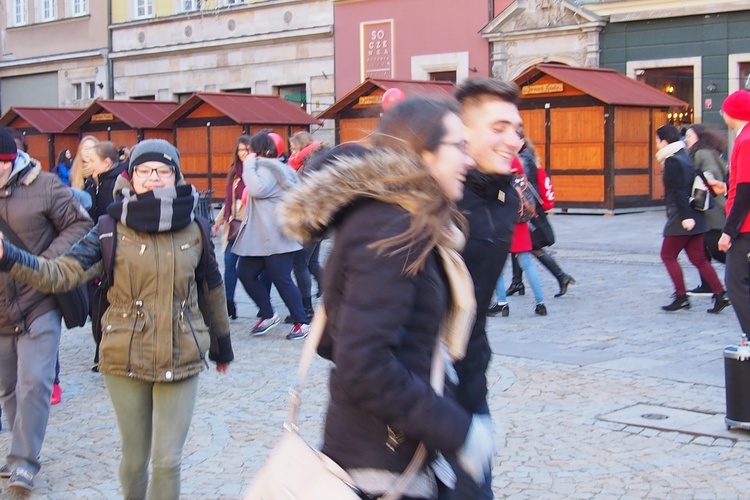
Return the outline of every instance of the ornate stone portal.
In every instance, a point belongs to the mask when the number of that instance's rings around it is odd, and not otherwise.
[[[607,21],[565,0],[516,0],[499,14],[496,18],[482,29],[481,33],[492,45],[492,72],[494,77],[510,81],[529,67],[541,62],[557,62],[580,67],[599,67],[599,33]]]

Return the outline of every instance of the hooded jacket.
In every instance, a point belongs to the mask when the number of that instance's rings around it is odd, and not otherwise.
[[[207,269],[199,269],[203,249],[202,234],[197,222],[193,221],[181,229],[154,233],[139,232],[118,221],[113,270],[114,282],[108,289],[107,296],[110,305],[103,315],[99,372],[151,382],[170,382],[185,379],[202,371],[206,364],[204,355],[207,350],[211,359],[226,364],[233,359],[223,284],[212,246]],[[103,274],[101,239],[108,236],[100,233],[98,224],[64,255],[53,260],[31,256],[4,242],[4,254],[0,262],[0,270],[9,272],[12,277],[34,285],[47,292],[70,290]],[[199,304],[197,272],[206,277],[199,282],[203,288],[204,308],[208,317],[202,316]],[[122,175],[118,180],[118,186],[130,185]]]
[[[707,228],[704,214],[693,209],[689,203],[693,183],[695,176],[695,166],[688,153],[683,142],[679,141],[668,145],[657,153],[657,160],[664,164],[663,179],[665,194],[666,212],[667,220],[663,232],[663,236],[680,236],[701,234],[707,232]],[[689,231],[682,227],[682,220],[691,219],[695,220],[695,226]]]
[[[93,224],[92,220],[55,174],[43,172],[40,164],[20,150],[6,185],[0,189],[0,214],[30,251],[34,254],[52,258],[62,254],[87,233]],[[56,299],[4,274],[0,274],[0,299],[3,305],[0,309],[0,334],[15,334],[23,332],[38,316],[57,307]]]
[[[125,172],[128,166],[127,162],[118,163],[111,168],[98,176],[98,182],[91,177],[87,178],[85,182],[85,191],[88,192],[92,199],[92,205],[88,212],[95,222],[102,215],[106,214],[106,209],[114,200],[114,191],[117,179],[121,173]]]
[[[401,155],[379,151],[360,158],[338,158],[330,167],[308,174],[299,188],[289,195],[281,210],[287,236],[307,242],[330,230],[334,231],[334,243],[325,271],[324,290],[328,320],[318,353],[334,362],[330,377],[330,399],[326,419],[323,451],[347,470],[382,469],[400,474],[410,461],[419,442],[423,441],[429,450],[456,451],[465,441],[471,418],[453,399],[436,395],[429,383],[431,359],[449,299],[449,292],[441,263],[434,250],[429,253],[421,269],[412,275],[404,271],[426,245],[425,239],[411,242],[406,251],[378,250],[372,244],[402,234],[412,222],[412,213],[426,210],[425,199],[445,199],[439,187],[420,166]]]

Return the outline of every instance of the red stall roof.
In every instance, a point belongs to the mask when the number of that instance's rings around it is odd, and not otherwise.
[[[420,95],[425,95],[439,97],[451,97],[454,95],[455,85],[450,82],[380,79],[372,79],[368,78],[344,96],[327,109],[317,116],[318,119],[334,119],[338,113],[351,103],[356,101],[362,96],[371,94],[374,90],[381,89],[385,91],[391,88],[398,88],[403,91],[406,97],[410,97]]]
[[[522,85],[540,74],[546,74],[587,94],[607,104],[625,106],[666,107],[687,107],[688,103],[611,69],[573,67],[555,64],[537,64],[513,80],[519,85]]]
[[[95,101],[74,121],[67,128],[67,132],[78,132],[81,126],[91,119],[94,115],[107,112],[133,129],[148,129],[161,128],[160,123],[163,119],[178,107],[177,103],[168,101],[124,100],[107,100],[101,99]]]
[[[280,125],[316,125],[320,122],[292,103],[281,97],[273,95],[261,95],[230,93],[207,93],[201,92],[194,94],[163,120],[160,126],[171,127],[179,119],[189,114],[203,103],[210,105],[232,120],[239,124]]]
[[[80,108],[56,108],[34,107],[24,107],[12,106],[0,119],[0,125],[9,126],[19,117],[28,122],[41,133],[62,133],[84,110]]]

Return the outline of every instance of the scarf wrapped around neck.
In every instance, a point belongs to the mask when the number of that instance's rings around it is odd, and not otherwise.
[[[184,228],[194,220],[194,215],[198,200],[198,194],[193,185],[184,184],[171,187],[159,188],[140,194],[135,193],[127,180],[119,176],[115,190],[116,201],[107,208],[108,214],[128,227],[140,232],[151,233],[168,232]],[[127,186],[122,186],[123,179]]]

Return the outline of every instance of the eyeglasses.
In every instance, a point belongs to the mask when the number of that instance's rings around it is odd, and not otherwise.
[[[457,148],[458,150],[464,154],[468,154],[467,147],[467,143],[466,139],[461,141],[456,142],[444,141],[440,141],[440,143],[438,144],[453,146]]]
[[[139,177],[145,179],[151,176],[154,171],[160,179],[165,179],[171,177],[175,172],[173,167],[165,165],[154,168],[149,167],[140,165],[134,168],[134,174]]]

